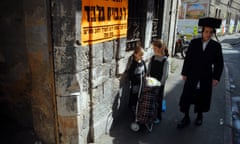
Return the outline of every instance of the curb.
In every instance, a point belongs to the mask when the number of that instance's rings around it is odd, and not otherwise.
[[[225,77],[225,117],[224,134],[224,144],[233,144],[233,134],[232,129],[233,131],[232,126],[232,103],[230,90],[230,86],[229,71],[226,63],[224,63]]]

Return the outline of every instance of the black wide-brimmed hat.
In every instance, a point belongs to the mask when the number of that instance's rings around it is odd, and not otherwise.
[[[207,27],[216,28],[220,28],[222,21],[223,20],[215,18],[209,17],[203,17],[205,18],[200,18],[198,24],[198,26]]]

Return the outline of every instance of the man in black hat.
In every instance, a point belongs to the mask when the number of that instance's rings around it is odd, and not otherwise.
[[[190,124],[189,110],[192,103],[196,106],[194,110],[197,115],[196,119],[195,124],[199,126],[202,125],[203,117],[203,112],[208,112],[210,109],[211,100],[212,92],[212,87],[218,85],[223,69],[223,58],[222,51],[220,43],[215,41],[211,39],[214,33],[216,33],[215,28],[219,28],[221,24],[221,20],[212,18],[203,18],[199,20],[199,26],[202,26],[202,38],[193,39],[190,44],[187,53],[182,70],[182,77],[185,82],[179,105],[180,105],[180,111],[186,115],[184,117],[178,125],[178,128],[183,128]]]

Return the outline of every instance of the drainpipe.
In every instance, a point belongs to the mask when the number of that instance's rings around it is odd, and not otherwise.
[[[88,143],[94,143],[94,128],[93,113],[93,105],[94,107],[93,100],[93,95],[92,90],[93,86],[92,79],[92,73],[93,63],[92,48],[93,50],[92,45],[89,45],[89,95],[90,99],[89,106],[89,131],[87,139]]]

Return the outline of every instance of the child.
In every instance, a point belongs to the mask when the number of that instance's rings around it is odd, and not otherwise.
[[[161,40],[156,40],[152,43],[154,54],[154,56],[152,56],[149,66],[149,70],[148,75],[155,78],[161,82],[161,85],[159,89],[159,94],[157,98],[157,105],[158,103],[157,112],[157,117],[154,123],[160,123],[160,121],[162,118],[161,114],[162,112],[162,101],[164,97],[164,88],[168,75],[169,67],[168,56],[168,52],[166,47],[163,41]]]
[[[133,54],[129,59],[128,65],[127,68],[128,77],[130,81],[131,85],[130,93],[129,106],[134,112],[137,104],[137,103],[139,95],[141,95],[143,89],[144,79],[146,72],[146,66],[144,60],[143,61],[144,49],[141,47],[136,47]]]

